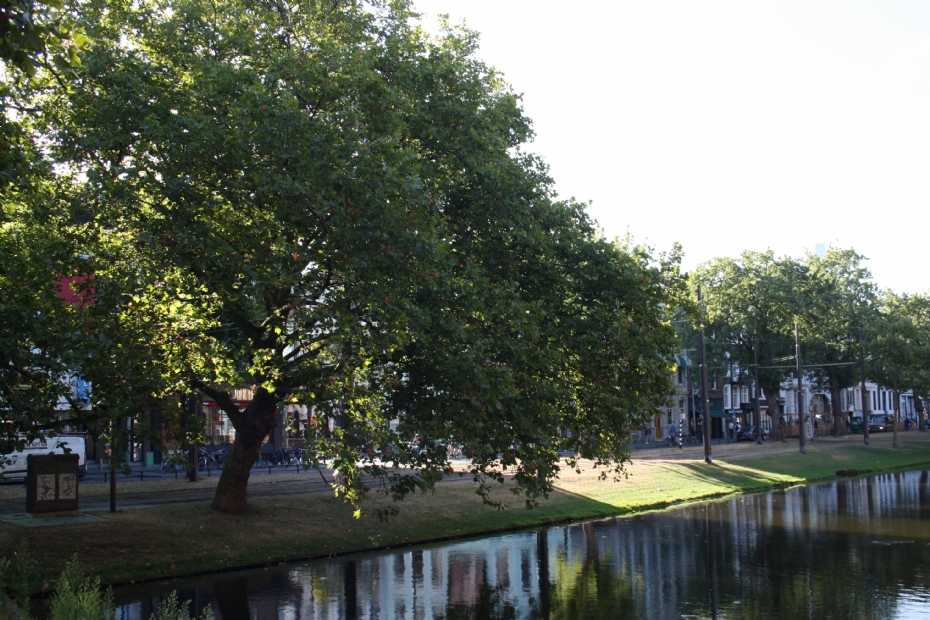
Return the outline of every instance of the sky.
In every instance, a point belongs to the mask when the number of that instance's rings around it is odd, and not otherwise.
[[[440,12],[480,33],[479,58],[502,73],[515,92],[522,93],[525,113],[532,119],[536,137],[525,149],[540,155],[549,166],[559,195],[591,203],[588,211],[610,238],[630,234],[663,252],[676,242],[683,245],[685,270],[716,256],[737,256],[746,249],[800,257],[819,243],[860,251],[880,288],[912,293],[930,290],[930,1],[677,1],[659,0],[583,2],[540,0],[414,0],[428,30],[434,30]]]

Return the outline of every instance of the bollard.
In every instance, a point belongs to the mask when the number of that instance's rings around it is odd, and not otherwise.
[[[104,482],[106,485],[108,478],[108,474],[106,471],[104,474]]]
[[[144,471],[140,471],[140,482],[144,481]]]
[[[212,468],[210,467],[208,467],[208,477],[212,478]]]
[[[268,470],[269,475],[271,475],[272,471],[272,467],[270,466],[269,465]]]
[[[177,471],[176,467],[174,471],[176,480],[178,479],[178,469]]]

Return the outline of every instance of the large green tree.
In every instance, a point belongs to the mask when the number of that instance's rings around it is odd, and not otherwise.
[[[63,1],[1,0],[0,5],[0,177],[0,361],[0,437],[20,442],[44,431],[57,431],[63,424],[56,411],[72,394],[74,342],[81,326],[75,322],[76,308],[69,300],[84,293],[71,289],[83,278],[73,277],[80,255],[68,207],[69,185],[56,179],[42,146],[42,136],[28,131],[37,110],[22,99],[21,93],[40,84],[32,80],[39,72],[62,83],[69,78],[63,71],[80,64],[78,50],[87,38],[73,27],[74,12]]]
[[[894,419],[897,421],[900,392],[912,388],[915,398],[924,395],[930,390],[930,297],[918,294],[896,294],[887,290],[880,300],[880,314],[868,325],[867,346],[874,359],[869,364],[869,377],[892,390]],[[894,428],[894,445],[897,447],[897,422]]]
[[[517,97],[495,72],[477,60],[475,34],[448,28],[435,40],[423,33],[405,2],[161,1],[88,2],[81,11],[91,39],[75,84],[50,83],[31,97],[45,124],[37,127],[59,168],[81,192],[79,204],[91,225],[84,238],[104,249],[95,253],[94,276],[113,294],[95,304],[139,328],[146,354],[165,385],[207,393],[229,415],[237,434],[213,502],[217,510],[236,513],[245,507],[249,470],[282,405],[292,401],[316,407],[309,439],[317,454],[331,454],[343,475],[338,491],[356,502],[364,494],[363,471],[383,478],[396,498],[433,482],[448,468],[447,444],[463,445],[482,494],[511,467],[518,491],[531,502],[550,491],[564,449],[618,469],[626,458],[630,435],[666,398],[676,340],[668,316],[678,299],[677,252],[657,258],[647,249],[602,239],[578,203],[557,200],[544,165],[519,149],[532,134]],[[230,389],[246,384],[255,386],[251,404],[241,411],[233,402]],[[404,476],[385,465],[409,465]]]
[[[773,420],[773,438],[781,439],[782,414],[779,392],[790,371],[770,367],[785,364],[774,361],[794,353],[793,323],[800,316],[804,291],[809,285],[806,269],[796,261],[788,257],[777,258],[771,251],[762,253],[746,251],[738,258],[717,258],[700,265],[691,275],[692,290],[701,284],[704,300],[703,319],[708,336],[708,355],[718,367],[733,363],[751,372],[756,360],[761,368],[758,373],[759,385],[767,402],[767,413]]]
[[[805,317],[802,338],[803,358],[808,363],[824,364],[810,371],[816,382],[828,388],[830,395],[835,435],[842,435],[846,424],[845,413],[840,410],[840,393],[842,389],[857,385],[859,381],[859,343],[857,338],[859,331],[874,320],[877,307],[877,288],[871,280],[871,272],[862,264],[866,258],[851,249],[839,249],[830,247],[822,258],[809,254],[801,261],[807,268],[810,284],[803,289],[808,294],[802,305]]]
[[[0,216],[0,302],[0,425],[3,435],[10,439],[22,431],[47,428],[61,397],[67,392],[69,369],[67,362],[57,355],[60,344],[72,335],[70,312],[58,294],[64,261],[60,259],[69,253],[68,241],[57,234],[63,222],[42,207],[42,198],[49,198],[45,192],[28,190],[17,195],[15,201],[7,192],[3,212]],[[33,217],[44,213],[47,217],[42,226],[37,226]]]
[[[8,70],[0,81],[0,433],[8,440],[27,435],[32,438],[44,429],[53,431],[60,427],[56,410],[72,392],[74,340],[83,334],[77,317],[82,296],[81,274],[86,275],[79,239],[73,226],[69,183],[56,178],[52,164],[41,147],[42,135],[31,131],[35,111],[20,98],[22,87],[34,85],[15,71]]]
[[[113,311],[112,300],[123,295],[109,285],[101,288],[94,272],[98,258],[104,258],[112,269],[129,270],[139,283],[139,266],[127,264],[128,254],[119,250],[121,237],[90,224],[84,201],[83,188],[69,175],[54,169],[55,162],[43,147],[45,137],[40,109],[34,105],[35,94],[52,86],[68,88],[74,72],[61,73],[48,61],[51,50],[65,45],[73,56],[77,48],[73,36],[80,42],[84,39],[63,26],[69,19],[63,6],[27,3],[6,11],[4,17],[27,30],[16,35],[0,27],[0,35],[5,36],[1,60],[9,66],[0,83],[0,283],[0,435],[15,442],[83,424],[96,438],[111,432],[112,422],[140,412],[140,403],[162,402],[173,387],[146,356],[137,351],[146,338],[134,322],[137,317]],[[91,382],[92,389],[76,389],[78,380]],[[25,45],[30,49],[11,56],[10,49]],[[57,69],[72,64],[59,58]]]

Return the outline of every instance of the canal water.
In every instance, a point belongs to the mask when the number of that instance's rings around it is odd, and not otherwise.
[[[930,471],[916,471],[840,480],[832,483],[740,497],[627,518],[605,520],[535,531],[339,558],[120,589],[115,593],[124,620],[147,620],[159,599],[172,589],[199,610],[209,606],[221,620],[270,619],[518,619],[622,618],[650,620],[680,618],[761,619],[930,619]]]

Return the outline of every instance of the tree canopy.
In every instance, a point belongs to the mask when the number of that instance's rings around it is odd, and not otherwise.
[[[858,330],[872,323],[875,317],[878,292],[864,263],[865,258],[853,250],[829,248],[823,258],[808,254],[801,259],[777,257],[771,252],[744,252],[738,259],[718,258],[699,266],[692,275],[692,289],[700,282],[704,289],[707,329],[710,334],[709,355],[717,367],[735,366],[750,373],[756,359],[760,365],[759,382],[767,399],[770,415],[776,420],[776,432],[781,412],[777,399],[784,381],[794,374],[785,358],[792,358],[795,351],[794,323],[799,323],[803,363],[823,366],[808,368],[807,375],[830,391],[835,414],[839,414],[840,390],[858,383],[858,368],[854,364],[858,357]]]
[[[793,322],[798,313],[799,303],[798,293],[803,289],[804,272],[800,265],[789,258],[778,258],[770,251],[763,253],[746,251],[738,258],[717,258],[701,265],[690,275],[692,290],[701,284],[704,300],[704,315],[702,319],[709,335],[708,355],[719,369],[735,364],[742,370],[751,371],[751,366],[757,359],[760,366],[772,366],[771,360],[793,352]],[[775,432],[778,433],[781,410],[778,400],[781,384],[789,374],[786,370],[767,369],[759,371],[759,383],[768,402],[768,412],[775,422]]]
[[[89,2],[82,7],[82,24],[90,39],[73,83],[52,80],[19,96],[42,112],[27,128],[48,143],[46,152],[67,192],[98,289],[93,312],[111,329],[111,357],[148,385],[146,394],[198,391],[214,399],[235,425],[236,439],[213,506],[228,513],[243,510],[249,469],[284,403],[315,406],[307,441],[315,454],[332,456],[343,475],[338,492],[357,502],[366,492],[361,473],[382,478],[395,498],[431,484],[448,468],[447,444],[463,446],[482,494],[511,467],[517,491],[531,503],[550,491],[563,449],[619,469],[628,455],[629,432],[665,403],[677,340],[669,322],[679,299],[678,252],[656,257],[649,248],[604,240],[578,202],[557,199],[545,166],[520,148],[533,135],[518,98],[496,72],[476,59],[476,34],[447,26],[436,39],[425,34],[404,2],[224,1]],[[252,403],[241,411],[230,397],[233,387],[254,386]],[[410,465],[402,476],[387,465]]]
[[[812,362],[825,365],[811,369],[810,374],[819,385],[829,390],[834,414],[834,434],[842,435],[844,417],[840,409],[840,390],[859,384],[859,330],[872,323],[876,314],[878,290],[864,264],[865,257],[850,249],[839,249],[830,247],[823,257],[808,254],[802,262],[807,268],[810,285],[804,289],[808,293],[802,307],[804,328],[802,336],[803,357]]]
[[[892,388],[895,394],[894,401],[901,392],[912,388],[915,395],[926,398],[930,387],[930,297],[918,294],[898,294],[888,291],[880,299],[879,312],[867,327],[866,335],[868,348],[873,357],[869,364],[869,375],[882,385]]]
[[[33,0],[0,0],[0,60],[6,65],[29,75],[35,74],[37,67],[44,65],[63,69],[80,63],[77,49],[87,41],[83,33],[74,31],[72,25],[73,16],[69,15],[63,0],[47,0],[40,2]]]

